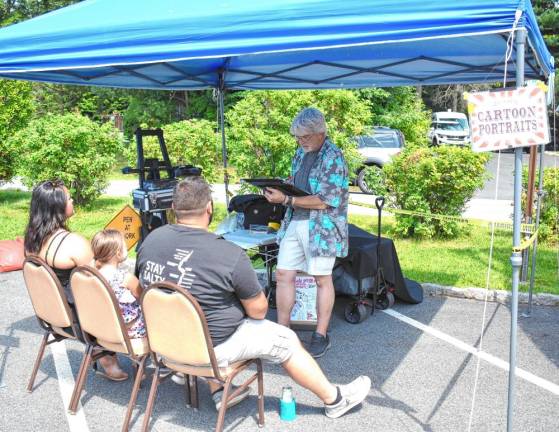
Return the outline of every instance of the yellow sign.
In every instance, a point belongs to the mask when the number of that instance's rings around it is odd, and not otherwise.
[[[125,239],[126,245],[129,250],[140,240],[140,230],[142,225],[140,216],[138,214],[133,208],[126,204],[123,209],[104,227],[107,228],[115,229],[121,232]]]

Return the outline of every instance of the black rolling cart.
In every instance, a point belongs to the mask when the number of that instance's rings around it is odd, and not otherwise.
[[[403,276],[395,246],[391,239],[381,236],[381,217],[384,201],[384,197],[378,197],[375,202],[378,212],[378,231],[376,236],[365,231],[352,224],[349,225],[349,251],[346,257],[337,260],[333,274],[336,291],[341,294],[349,295],[353,298],[346,306],[344,313],[346,321],[355,324],[362,322],[372,314],[375,309],[386,309],[392,306],[396,298],[408,303],[416,304],[423,302],[423,290],[420,284]],[[365,286],[367,280],[373,282]],[[347,283],[349,279],[352,283]]]

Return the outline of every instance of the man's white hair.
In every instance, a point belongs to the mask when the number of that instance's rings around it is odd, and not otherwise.
[[[320,133],[326,133],[327,129],[324,116],[320,110],[310,107],[312,108],[306,108],[299,112],[293,121],[289,131],[293,135],[299,136]]]

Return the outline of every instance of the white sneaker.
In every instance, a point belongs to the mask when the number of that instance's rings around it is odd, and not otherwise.
[[[184,374],[182,373],[176,373],[171,376],[171,380],[175,383],[181,385],[185,385],[186,383],[186,378]]]
[[[246,387],[243,391],[239,393],[236,397],[230,400],[227,405],[227,409],[239,403],[248,397],[250,392],[250,387]],[[221,407],[222,403],[223,392],[223,388],[212,394],[212,398],[215,404],[216,411],[219,411]],[[232,384],[230,388],[230,394],[232,394],[238,387]]]
[[[365,376],[359,376],[357,379],[346,385],[339,386],[342,399],[337,403],[333,405],[329,405],[325,404],[325,415],[330,418],[338,418],[347,413],[350,409],[359,404],[365,399],[369,392],[371,387],[371,381],[369,377]]]

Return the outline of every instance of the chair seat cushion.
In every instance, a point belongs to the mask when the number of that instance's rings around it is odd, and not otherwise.
[[[141,356],[147,354],[150,350],[147,338],[134,338],[130,339],[132,350],[134,355]],[[116,343],[100,340],[98,338],[97,343],[110,351],[117,352],[127,354],[127,349],[125,344],[120,343]]]
[[[167,367],[178,372],[181,372],[185,374],[198,376],[209,377],[214,377],[214,373],[211,365],[190,365],[178,363],[172,361],[168,359],[163,358],[162,363]],[[225,378],[238,368],[251,361],[252,360],[246,361],[241,361],[230,364],[228,366],[219,368],[219,371],[223,378]]]
[[[52,329],[58,334],[67,338],[74,339],[76,339],[76,337],[71,333],[66,330],[66,328],[52,326]]]

